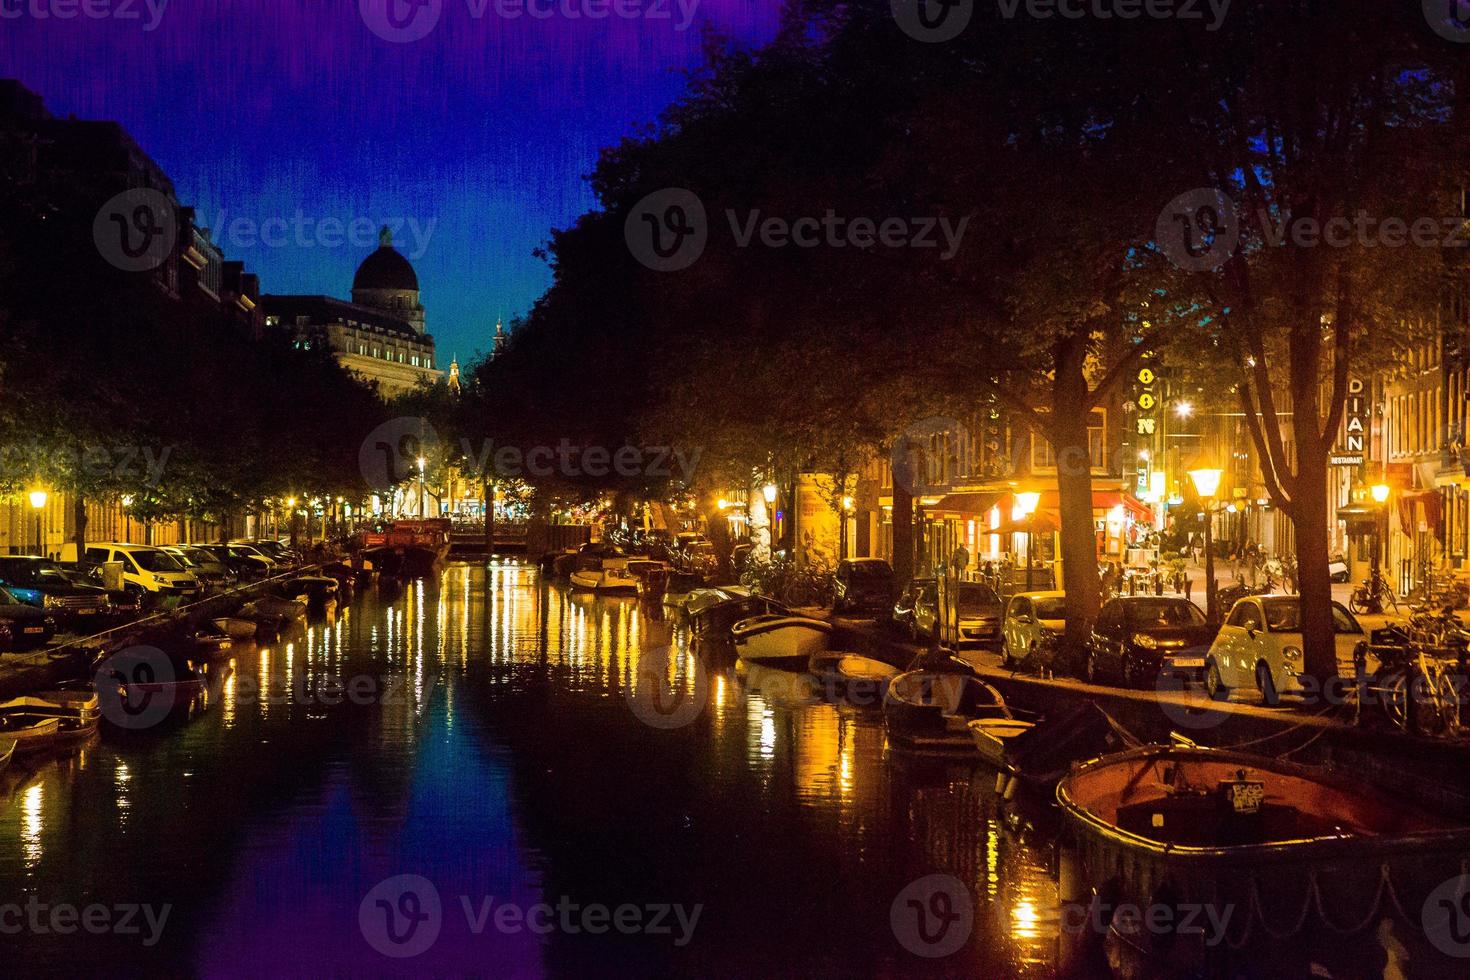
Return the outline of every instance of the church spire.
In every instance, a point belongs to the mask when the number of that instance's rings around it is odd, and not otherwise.
[[[385,225],[381,227],[379,239],[380,241],[380,247],[385,247],[389,248],[393,247],[393,236],[389,226]]]
[[[448,371],[447,384],[450,391],[455,394],[459,394],[461,390],[460,371],[457,361],[457,352],[452,358]]]

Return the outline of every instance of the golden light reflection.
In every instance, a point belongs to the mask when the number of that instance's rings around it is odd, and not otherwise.
[[[22,798],[22,817],[21,840],[23,856],[28,867],[33,867],[39,863],[43,855],[42,835],[43,823],[43,786],[39,782],[26,790]]]

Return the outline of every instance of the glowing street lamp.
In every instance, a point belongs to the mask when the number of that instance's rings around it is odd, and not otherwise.
[[[1205,508],[1205,522],[1204,535],[1207,615],[1212,623],[1216,621],[1218,614],[1214,570],[1212,530],[1213,516],[1212,503],[1218,492],[1223,473],[1220,468],[1202,467],[1189,471],[1189,475]]]
[[[48,498],[48,493],[43,489],[36,489],[29,492],[29,501],[32,507],[36,511],[37,555],[44,555],[44,549],[42,525],[43,516],[42,512],[46,505]]]
[[[775,504],[777,497],[778,489],[774,482],[767,482],[762,488],[762,494],[766,505],[768,540],[768,550],[774,559],[776,536],[776,529]]]
[[[1192,404],[1187,401],[1179,401],[1175,407],[1175,413],[1181,419],[1188,419],[1193,413],[1194,409]]]
[[[1387,538],[1388,513],[1387,504],[1391,492],[1388,484],[1380,483],[1370,487],[1370,494],[1375,503],[1379,505],[1380,512],[1376,517],[1374,523],[1374,539],[1371,557],[1372,565],[1369,585],[1370,603],[1377,605],[1377,611],[1381,611],[1382,577],[1381,568],[1382,554]]]
[[[1039,504],[1041,493],[1032,491],[1014,493],[1015,504],[1023,519],[1032,518]],[[1033,587],[1033,566],[1034,530],[1030,524],[1026,533],[1026,588],[1029,593]]]

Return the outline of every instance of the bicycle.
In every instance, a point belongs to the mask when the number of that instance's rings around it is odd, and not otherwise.
[[[1349,607],[1353,613],[1359,615],[1380,614],[1384,612],[1384,599],[1391,606],[1395,615],[1400,615],[1399,599],[1385,576],[1379,574],[1366,580],[1354,590],[1349,600]]]
[[[1432,652],[1446,648],[1411,639],[1408,643],[1379,650],[1381,661],[1379,669],[1371,680],[1369,689],[1379,694],[1386,716],[1395,727],[1408,734],[1434,737],[1455,738],[1461,733],[1460,686],[1456,679],[1457,671],[1449,670],[1444,659]],[[1456,661],[1457,666],[1463,659],[1464,633],[1444,637],[1461,646],[1461,652]],[[1432,636],[1432,627],[1427,633],[1423,623],[1409,632]]]

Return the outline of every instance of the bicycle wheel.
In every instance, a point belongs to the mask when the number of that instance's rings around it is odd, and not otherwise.
[[[1354,593],[1349,602],[1349,609],[1356,615],[1366,615],[1369,611],[1370,607],[1370,603],[1365,599],[1360,598],[1358,594]]]
[[[1447,738],[1456,738],[1462,729],[1460,713],[1459,693],[1452,677],[1447,673],[1436,669],[1427,685],[1428,696],[1426,700],[1432,703],[1437,734]]]

